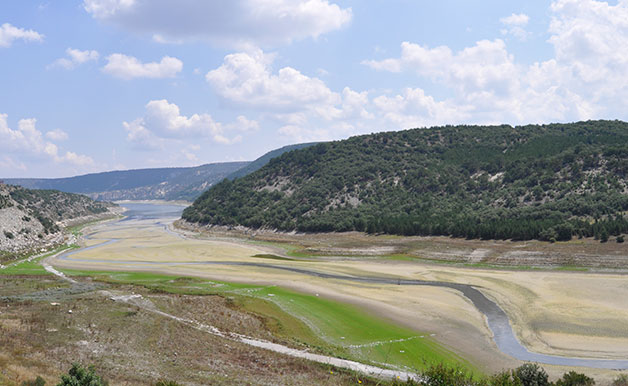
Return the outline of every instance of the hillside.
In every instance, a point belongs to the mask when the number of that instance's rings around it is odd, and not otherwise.
[[[20,252],[58,243],[64,241],[60,228],[73,220],[84,219],[108,214],[110,208],[113,204],[100,202],[96,202],[85,196],[50,190],[32,190],[10,185],[0,184],[0,258],[3,252]]]
[[[565,240],[575,236],[595,236],[603,239],[628,231],[628,220],[624,214],[628,209],[628,124],[620,121],[591,121],[568,124],[512,126],[449,126],[365,135],[293,151],[274,159],[258,171],[235,181],[222,181],[200,196],[183,214],[183,219],[193,223],[318,232],[354,230],[409,235],[449,235],[468,238]]]
[[[85,194],[94,199],[111,201],[116,200],[146,200],[151,199],[174,200],[193,200],[209,187],[223,179],[231,173],[249,164],[249,162],[229,162],[202,165],[195,167],[142,169],[96,173],[66,178],[44,179],[5,179],[5,183],[17,185],[32,189],[53,189],[68,192]]]
[[[315,145],[319,143],[315,142],[312,142],[310,143],[306,143],[290,145],[285,146],[278,149],[273,150],[263,155],[242,168],[237,170],[226,177],[231,180],[243,177],[258,170],[267,164],[270,160],[290,151],[295,150],[306,148]]]
[[[271,159],[289,151],[314,145],[317,143],[305,143],[303,144],[290,145],[268,152],[252,162],[232,162],[207,164],[196,167],[160,168],[103,172],[65,178],[40,179],[34,178],[19,179],[15,178],[4,179],[5,183],[20,186],[31,189],[51,189],[66,192],[84,194],[96,200],[106,201],[127,200],[174,200],[193,201],[203,192],[216,183],[226,178],[233,179],[242,177],[259,169],[268,163]]]

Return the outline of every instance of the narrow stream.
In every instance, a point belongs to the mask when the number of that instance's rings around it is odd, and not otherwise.
[[[605,369],[616,369],[621,370],[628,369],[628,360],[599,359],[591,358],[579,358],[542,354],[529,351],[520,343],[516,337],[506,313],[494,302],[486,297],[482,292],[472,285],[435,281],[369,276],[352,276],[321,272],[307,269],[272,264],[232,261],[219,262],[213,261],[175,262],[111,260],[76,259],[69,256],[84,249],[64,253],[57,258],[70,261],[124,264],[131,268],[146,265],[216,265],[245,266],[288,271],[320,278],[378,284],[445,287],[459,291],[472,302],[477,309],[486,317],[488,325],[493,334],[493,338],[498,348],[504,353],[520,360],[552,365],[574,366]],[[131,218],[144,220],[151,219],[160,220],[166,217],[178,217],[177,210],[179,215],[183,208],[170,205],[142,204],[122,204],[129,210],[125,213],[130,216],[120,221],[125,221]],[[100,244],[89,247],[94,248],[117,241],[113,239]]]

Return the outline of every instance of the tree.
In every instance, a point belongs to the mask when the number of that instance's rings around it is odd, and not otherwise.
[[[546,371],[536,363],[527,363],[515,369],[516,376],[520,379],[522,386],[549,386],[550,384]]]
[[[555,382],[555,386],[591,386],[595,385],[595,381],[591,378],[583,374],[574,372],[575,371],[571,371],[564,374],[562,378]]]
[[[74,363],[69,371],[67,375],[62,375],[61,382],[56,386],[108,386],[108,382],[105,381],[99,376],[95,373],[95,369],[92,365],[86,368],[77,363]]]

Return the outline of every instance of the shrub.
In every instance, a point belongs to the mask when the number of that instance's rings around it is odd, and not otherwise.
[[[181,386],[180,384],[174,381],[170,380],[160,380],[154,385],[157,386]]]
[[[4,233],[5,237],[9,239],[13,239],[14,237],[14,235],[12,233],[8,231],[4,231]]]
[[[45,380],[40,376],[36,376],[38,377],[34,380],[28,381],[23,381],[21,384],[21,386],[45,386]]]
[[[628,375],[624,374],[619,374],[612,383],[611,386],[628,386]]]
[[[425,379],[421,384],[427,386],[472,386],[477,384],[473,380],[472,374],[467,373],[466,370],[459,368],[448,367],[441,363],[441,364],[431,366],[422,374]]]
[[[69,371],[67,375],[62,375],[61,382],[56,386],[106,386],[109,384],[95,373],[95,369],[92,365],[87,368],[82,367],[79,363],[74,363]]]
[[[571,371],[564,374],[562,378],[558,380],[555,384],[557,386],[591,386],[595,385],[595,381],[591,378],[583,374],[574,372],[575,371]]]
[[[624,242],[624,238],[623,235],[619,235],[621,236],[617,236],[616,241],[618,243],[622,243]]]
[[[519,378],[522,386],[549,386],[550,384],[546,371],[541,367],[537,364],[533,363],[527,363],[514,370],[515,375]]]
[[[495,386],[521,386],[523,385],[521,381],[516,374],[515,371],[504,371],[493,376],[488,380],[488,385]]]

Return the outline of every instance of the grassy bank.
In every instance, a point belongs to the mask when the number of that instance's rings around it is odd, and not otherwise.
[[[78,245],[64,245],[59,247],[58,247],[53,250],[33,259],[26,258],[18,262],[14,262],[5,268],[0,270],[0,275],[50,275],[50,273],[44,269],[41,263],[42,260],[48,257],[64,251],[78,248]]]
[[[266,326],[282,339],[313,348],[322,353],[379,365],[384,363],[413,370],[423,370],[426,365],[441,362],[452,365],[463,363],[466,368],[475,370],[469,363],[441,346],[426,334],[400,327],[379,317],[364,312],[356,307],[314,295],[300,293],[273,286],[264,286],[221,282],[148,273],[130,273],[64,270],[67,275],[91,276],[95,279],[111,283],[140,285],[152,290],[167,293],[199,295],[220,295],[231,299],[235,305],[258,315],[264,319]]]

